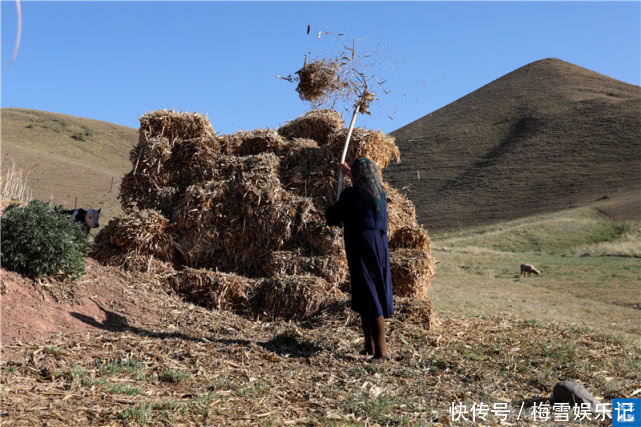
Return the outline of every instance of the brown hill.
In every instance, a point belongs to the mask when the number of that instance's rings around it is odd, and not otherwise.
[[[2,172],[15,161],[16,167],[28,173],[27,184],[33,191],[33,198],[47,201],[53,192],[56,203],[72,208],[77,199],[78,207],[103,208],[107,216],[112,216],[121,211],[117,197],[121,178],[131,167],[128,157],[129,152],[137,141],[137,130],[106,122],[50,112],[16,108],[3,108],[1,112],[2,144]]]
[[[599,206],[614,219],[639,218],[641,212],[641,88],[625,83],[558,59],[543,59],[517,69],[456,101],[393,132],[401,152],[401,164],[391,164],[385,175],[395,188],[402,188],[415,205],[419,222],[435,231],[499,222],[503,220],[590,204],[600,199]]]

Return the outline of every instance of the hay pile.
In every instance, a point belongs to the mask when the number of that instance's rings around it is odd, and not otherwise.
[[[194,269],[188,267],[169,277],[168,281],[174,290],[183,296],[186,300],[209,309],[230,310],[241,312],[248,310],[250,290],[254,281],[245,277],[230,273],[224,273],[207,269]]]
[[[348,83],[342,80],[340,74],[340,65],[337,60],[331,61],[322,59],[310,63],[306,63],[303,68],[296,72],[299,82],[296,89],[301,99],[307,101],[319,101],[333,92],[339,91],[348,87]]]
[[[335,201],[337,184],[337,160],[340,156],[347,131],[339,114],[330,110],[316,110],[285,124],[277,130],[240,131],[231,135],[217,136],[208,120],[203,115],[160,110],[142,116],[138,144],[131,152],[132,169],[123,180],[119,195],[124,214],[112,220],[97,236],[93,256],[102,262],[132,270],[158,273],[179,293],[192,302],[209,308],[230,310],[252,315],[298,319],[312,316],[329,303],[345,297],[341,291],[349,281],[341,228],[325,226],[324,210]],[[432,257],[427,232],[417,224],[414,205],[399,192],[385,184],[388,197],[389,232],[394,289],[397,296],[419,298],[431,307],[426,293],[434,273],[435,262]],[[368,156],[382,169],[400,155],[393,139],[381,132],[355,128],[347,158],[348,163],[358,156]]]

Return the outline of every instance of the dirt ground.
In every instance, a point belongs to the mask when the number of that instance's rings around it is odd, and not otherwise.
[[[87,258],[86,273],[79,279],[73,282],[39,281],[26,278],[4,269],[0,269],[0,315],[1,319],[0,340],[2,347],[2,359],[10,360],[13,356],[7,346],[20,343],[31,344],[35,341],[43,340],[58,332],[73,332],[94,331],[102,329],[111,330],[129,326],[129,319],[137,319],[147,325],[160,323],[162,317],[148,298],[128,284],[129,280],[126,274],[113,267],[102,266],[91,258]]]

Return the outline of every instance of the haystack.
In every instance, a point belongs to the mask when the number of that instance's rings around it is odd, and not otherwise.
[[[283,187],[289,191],[295,192],[305,197],[310,197],[319,208],[323,209],[335,202],[338,174],[337,159],[332,151],[325,146],[319,147],[317,143],[307,139],[296,139],[281,152],[282,159],[280,177]]]
[[[276,276],[271,278],[263,279],[257,284],[255,293],[252,299],[252,304],[256,313],[270,318],[301,319],[309,318],[318,312],[323,305],[342,296],[341,292],[338,287],[329,283],[324,278],[308,275],[294,275],[290,276]]]
[[[394,318],[402,322],[417,325],[426,330],[433,330],[439,323],[438,315],[430,298],[426,297],[421,299],[406,297],[394,297],[395,313]]]
[[[139,142],[151,138],[164,138],[168,140],[172,143],[177,140],[203,139],[212,139],[215,135],[214,130],[208,118],[199,113],[178,112],[171,110],[158,110],[147,113],[140,118]]]
[[[212,179],[216,171],[214,163],[222,151],[222,142],[220,138],[200,138],[180,141],[172,146],[172,155],[167,166],[172,172],[168,183],[180,192],[190,185]]]
[[[233,134],[222,136],[221,141],[224,153],[230,155],[244,156],[249,155],[255,155],[268,152],[277,153],[284,148],[285,141],[281,135],[274,130],[268,129],[260,129],[249,132],[243,131],[239,131]]]
[[[355,128],[352,133],[346,158],[348,164],[358,157],[368,157],[381,171],[387,167],[392,160],[400,161],[400,149],[396,146],[394,138],[379,131],[369,130],[361,128]],[[348,132],[348,128],[344,128],[331,135],[328,144],[331,148],[335,158],[339,159],[342,153]]]
[[[307,101],[318,101],[335,92],[347,88],[347,83],[342,81],[339,74],[340,67],[337,61],[328,61],[324,59],[305,64],[304,67],[296,72],[299,82],[296,89],[301,99]]]
[[[334,256],[305,256],[300,249],[292,251],[276,251],[271,254],[264,266],[264,275],[268,277],[283,276],[309,275],[321,277],[329,283],[336,284],[340,284],[348,280],[347,259]]]
[[[168,282],[175,291],[189,301],[210,309],[225,310],[231,310],[242,312],[249,310],[249,294],[254,287],[254,281],[243,276],[204,269],[187,268],[176,273],[168,278]]]
[[[344,123],[340,114],[333,110],[325,109],[318,110],[313,110],[296,119],[286,123],[278,129],[278,133],[286,138],[293,139],[297,138],[310,139],[316,139],[320,145],[328,144],[331,135],[339,131],[344,127]]]
[[[173,288],[192,302],[211,308],[233,310],[247,315],[249,309],[262,316],[297,319],[313,316],[321,307],[343,296],[338,288],[348,280],[342,229],[325,225],[325,209],[336,200],[337,164],[347,133],[339,114],[328,110],[311,112],[282,126],[278,131],[263,129],[218,137],[207,119],[201,115],[162,110],[142,116],[139,141],[131,153],[132,171],[123,178],[120,197],[125,214],[109,223],[96,239],[95,256],[104,262],[138,271],[152,270],[167,278]],[[422,299],[430,307],[426,292],[435,271],[427,232],[417,224],[414,206],[404,195],[384,183],[387,194],[392,271],[395,295]],[[347,162],[358,156],[369,156],[381,169],[400,156],[394,139],[380,132],[357,128],[354,132]]]
[[[393,288],[394,295],[410,297],[418,299],[426,299],[428,290],[435,272],[434,269],[435,264],[431,255],[421,250],[413,249],[397,249],[390,252],[390,259]]]
[[[155,258],[153,255],[148,255],[135,252],[131,252],[123,251],[122,249],[103,241],[102,243],[94,245],[90,256],[105,265],[117,267],[124,271],[144,273],[150,274],[161,278],[170,276],[176,273],[172,263]]]
[[[208,119],[199,113],[188,113],[165,110],[159,110],[140,117],[139,142],[130,152],[130,160],[133,166],[131,171],[123,177],[119,197],[123,210],[134,209],[155,209],[170,217],[174,206],[183,189],[194,182],[209,179],[209,163],[221,150],[221,145]],[[191,167],[185,168],[186,163]]]
[[[307,202],[301,198],[283,191],[278,178],[278,158],[270,152],[253,156],[219,156],[213,165],[217,179],[187,187],[182,200],[176,208],[173,218],[178,246],[188,265],[221,269],[225,271],[236,271],[248,274],[255,274],[271,251],[278,250],[306,220]]]
[[[173,209],[178,199],[178,189],[174,187],[165,185],[161,186],[154,182],[153,177],[145,176],[140,174],[136,175],[131,172],[124,176],[121,182],[119,197],[122,208],[125,212],[132,209],[150,209],[157,210],[169,218],[172,214]]]
[[[423,251],[427,253],[431,253],[431,243],[427,231],[424,227],[420,225],[414,226],[405,226],[398,229],[392,234],[389,243],[390,250],[406,248],[407,249],[415,249]]]
[[[144,255],[151,255],[162,260],[168,261],[172,259],[173,247],[172,235],[169,231],[169,220],[156,210],[144,210],[132,209],[120,217],[112,219],[98,234],[95,239],[96,245],[107,244],[114,246],[124,252],[134,253]]]
[[[398,229],[408,226],[412,227],[417,225],[416,214],[416,209],[412,202],[400,192],[392,187],[388,183],[384,182],[383,183],[386,194],[388,214],[388,236],[393,237]]]

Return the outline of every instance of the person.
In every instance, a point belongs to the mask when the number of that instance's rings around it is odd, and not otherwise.
[[[376,361],[389,359],[385,336],[385,318],[393,317],[393,301],[387,230],[387,213],[386,196],[379,171],[376,165],[367,158],[361,157],[353,161],[351,167],[344,163],[339,165],[352,180],[353,186],[345,189],[340,195],[338,201],[326,209],[326,223],[331,226],[343,225],[345,248],[351,283],[351,308],[360,314],[364,339],[364,348],[361,353],[373,356]]]

